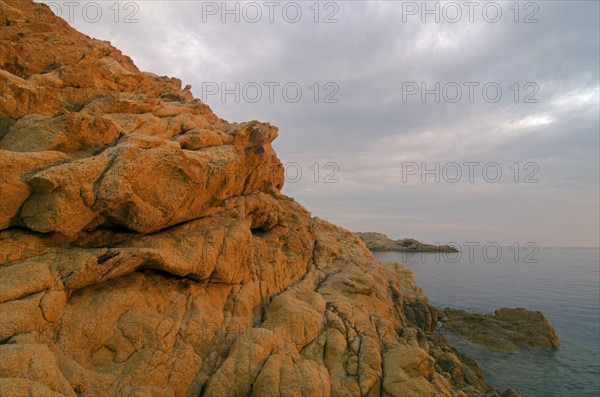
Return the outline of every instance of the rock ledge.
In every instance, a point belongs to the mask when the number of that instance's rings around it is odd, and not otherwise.
[[[539,311],[532,311],[522,308],[503,308],[496,310],[494,314],[481,314],[471,313],[457,309],[447,308],[443,311],[444,319],[444,327],[449,330],[458,334],[475,343],[497,351],[515,352],[520,349],[533,350],[556,350],[559,345],[559,339],[554,329],[550,324],[547,318]]]

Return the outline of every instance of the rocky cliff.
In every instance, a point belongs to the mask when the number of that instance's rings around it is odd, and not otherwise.
[[[218,118],[175,79],[140,72],[131,60],[109,44],[80,34],[52,14],[47,6],[29,1],[1,0],[0,86],[0,394],[8,396],[320,396],[495,396],[474,362],[430,335],[438,315],[403,264],[378,264],[362,241],[352,233],[310,215],[301,205],[282,195],[283,169],[271,146],[278,129],[264,122],[230,123]]]

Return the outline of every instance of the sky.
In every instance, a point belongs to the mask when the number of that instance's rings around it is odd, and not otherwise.
[[[379,231],[394,239],[409,237],[432,243],[488,243],[549,246],[600,246],[600,80],[600,10],[598,1],[421,2],[401,1],[227,1],[112,1],[44,2],[74,27],[92,37],[108,41],[131,57],[141,70],[179,78],[219,116],[230,121],[264,120],[279,127],[281,133],[273,145],[286,168],[284,193],[295,198],[313,214],[354,231]]]

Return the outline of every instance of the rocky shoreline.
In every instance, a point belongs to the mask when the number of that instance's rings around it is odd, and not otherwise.
[[[367,246],[372,251],[384,251],[407,252],[459,252],[456,248],[449,245],[435,245],[423,243],[411,238],[407,238],[396,240],[392,240],[384,234],[375,232],[357,232],[356,234]]]
[[[0,389],[3,395],[56,397],[99,396],[385,396],[499,397],[473,359],[461,354],[433,334],[439,315],[404,264],[380,264],[357,235],[311,215],[304,207],[281,193],[285,172],[271,145],[279,129],[263,122],[230,123],[218,117],[177,79],[141,72],[130,59],[107,42],[93,39],[74,30],[45,5],[21,0],[0,0],[0,87],[0,201],[0,247]]]

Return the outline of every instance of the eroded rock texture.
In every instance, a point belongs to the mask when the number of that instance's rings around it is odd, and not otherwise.
[[[502,308],[497,310],[492,314],[470,313],[460,309],[447,308],[443,311],[445,328],[475,343],[493,350],[504,352],[516,352],[520,350],[557,350],[559,345],[559,339],[554,329],[542,312],[538,311],[530,311],[524,308]]]
[[[486,384],[476,364],[429,335],[437,315],[404,265],[378,263],[356,235],[310,215],[301,205],[280,194],[284,171],[271,146],[278,129],[256,121],[234,125],[218,118],[175,79],[139,72],[130,59],[108,44],[78,33],[52,14],[48,7],[28,1],[1,0],[0,80],[2,89],[0,104],[0,395],[15,396],[329,396],[471,396],[498,395]]]

